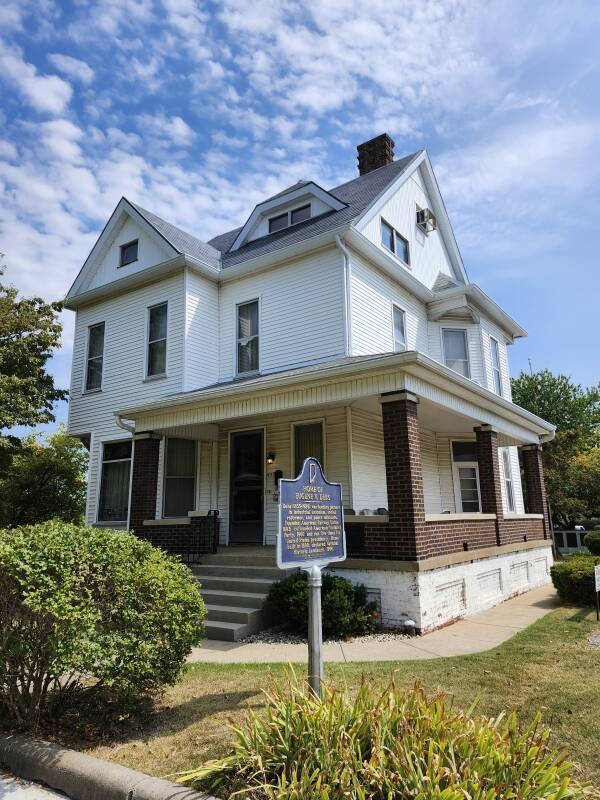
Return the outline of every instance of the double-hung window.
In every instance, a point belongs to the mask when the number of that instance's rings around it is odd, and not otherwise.
[[[514,513],[516,509],[515,502],[514,485],[512,475],[510,452],[507,448],[502,448],[502,458],[504,478],[506,505],[509,512]]]
[[[406,316],[404,310],[393,304],[393,329],[394,351],[399,352],[406,350]]]
[[[323,424],[320,420],[316,422],[298,423],[293,425],[294,443],[294,477],[298,475],[306,458],[311,457],[316,458],[323,467],[324,465],[324,460]]]
[[[500,363],[499,342],[494,338],[490,336],[490,341],[491,361],[494,385],[495,390],[498,395],[502,397],[502,379]]]
[[[178,517],[185,516],[195,508],[197,450],[196,441],[176,438],[167,438],[166,442],[163,513],[163,517]]]
[[[88,341],[86,370],[85,391],[96,391],[101,389],[102,382],[103,366],[105,323],[102,322],[88,327]]]
[[[455,440],[452,444],[452,454],[456,509],[458,513],[463,512],[479,512],[481,508],[480,497],[479,471],[475,441],[461,442]]]
[[[104,443],[102,450],[100,493],[97,518],[99,522],[127,522],[128,513],[132,443],[127,441]]]
[[[403,236],[390,225],[385,220],[381,219],[381,242],[384,247],[392,252],[408,265],[410,264],[410,260],[409,243]]]
[[[147,366],[147,377],[154,377],[166,375],[167,336],[167,302],[148,308],[148,321]]]
[[[450,368],[470,379],[470,370],[467,333],[466,329],[444,328],[442,331],[443,349],[444,363]]]
[[[237,374],[244,374],[259,371],[259,308],[258,299],[237,306]]]

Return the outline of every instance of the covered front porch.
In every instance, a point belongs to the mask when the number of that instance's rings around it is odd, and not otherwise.
[[[456,563],[457,554],[486,554],[550,539],[550,526],[545,498],[540,442],[552,435],[552,426],[419,353],[403,353],[348,359],[181,394],[148,408],[124,409],[119,416],[136,423],[129,525],[140,535],[193,561],[201,561],[203,553],[214,552],[218,545],[274,545],[277,531],[279,478],[294,476],[307,455],[321,459],[328,479],[342,483],[349,556],[374,565],[374,561]]]

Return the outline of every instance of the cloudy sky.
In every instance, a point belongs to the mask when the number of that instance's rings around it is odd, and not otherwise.
[[[386,130],[396,140],[396,157],[425,146],[429,151],[470,276],[526,327],[531,335],[511,350],[513,370],[548,367],[588,384],[599,381],[600,223],[600,3],[595,0],[374,0],[360,5],[352,0],[222,0],[216,3],[193,0],[88,0],[3,0],[0,7],[0,251],[5,254],[7,278],[25,293],[62,298],[122,194],[204,239],[242,223],[256,202],[299,179],[312,178],[327,188],[356,175],[355,144]],[[66,311],[63,349],[51,362],[59,385],[68,386],[73,315]]]

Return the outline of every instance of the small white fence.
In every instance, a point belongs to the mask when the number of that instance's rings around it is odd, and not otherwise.
[[[586,549],[583,543],[583,539],[588,531],[562,530],[554,530],[554,538],[557,549],[561,552],[575,552],[582,549]]]

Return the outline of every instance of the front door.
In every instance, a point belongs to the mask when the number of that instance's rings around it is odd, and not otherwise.
[[[230,513],[229,544],[242,543],[263,544],[263,495],[264,491],[263,456],[263,430],[258,430],[231,433],[230,472]]]

